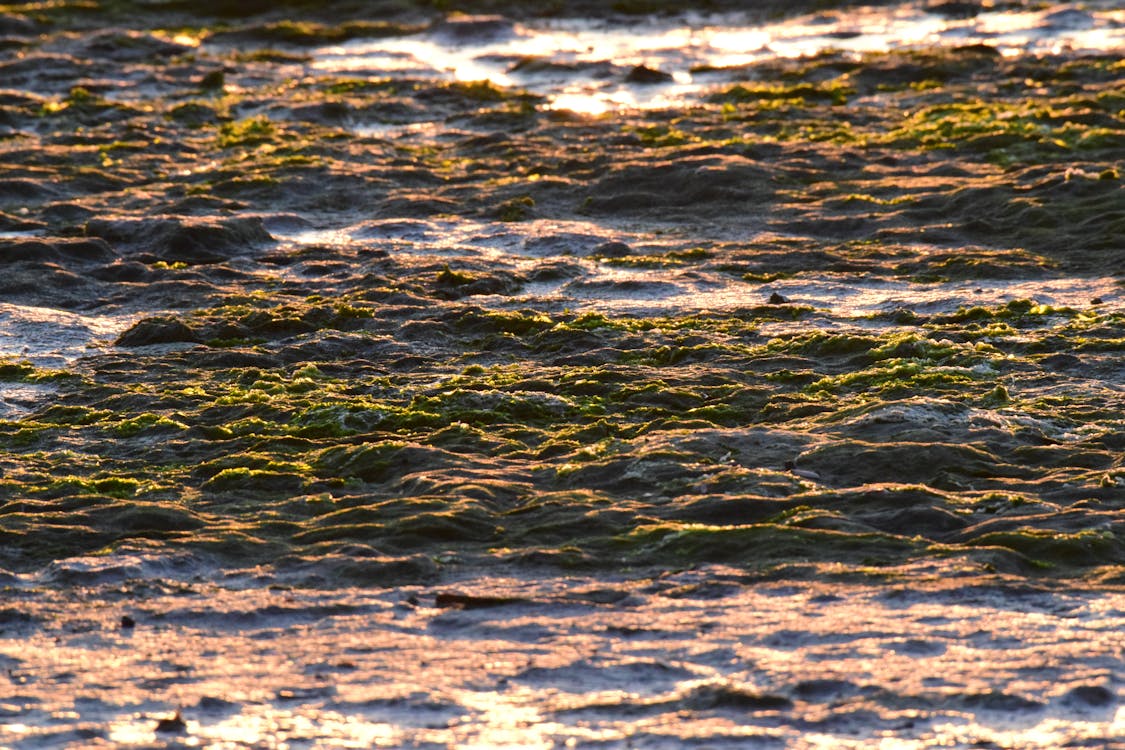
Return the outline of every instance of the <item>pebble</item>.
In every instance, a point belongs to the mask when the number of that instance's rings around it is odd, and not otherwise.
[[[155,727],[155,731],[161,733],[181,733],[186,732],[187,726],[178,710],[172,717],[168,718],[160,719]]]
[[[673,81],[673,76],[663,71],[643,65],[638,65],[631,70],[627,75],[625,80],[630,83],[643,84],[652,84],[669,83]]]

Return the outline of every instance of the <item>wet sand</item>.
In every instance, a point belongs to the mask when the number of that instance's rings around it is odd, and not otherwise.
[[[847,747],[1108,747],[1125,733],[1117,695],[1125,601],[1120,592],[1049,590],[1025,583],[982,579],[940,564],[899,571],[909,582],[858,583],[830,575],[805,584],[713,566],[643,579],[612,574],[539,578],[476,577],[438,587],[363,588],[344,591],[232,590],[211,584],[152,586],[125,599],[108,589],[81,594],[82,610],[64,593],[37,595],[34,616],[17,621],[8,609],[4,627],[28,632],[24,657],[11,658],[14,702],[0,705],[9,724],[4,737],[16,746],[411,747],[521,748],[586,747],[842,748]]]
[[[307,9],[203,19],[172,3],[143,9],[53,7],[0,9],[0,405],[0,659],[11,690],[0,690],[0,744],[19,748],[120,746],[727,747],[1108,747],[1123,741],[1122,587],[1125,583],[1125,244],[1125,72],[1120,55],[1125,19],[1112,3],[1040,7],[826,10],[788,20],[768,13],[674,16],[630,5],[577,18],[508,7],[509,17],[448,17],[407,3],[344,7],[332,22]]]

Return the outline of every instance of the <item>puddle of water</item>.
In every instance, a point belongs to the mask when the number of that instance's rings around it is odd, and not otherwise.
[[[765,304],[773,293],[783,295],[789,304],[808,305],[842,318],[857,318],[904,309],[921,314],[951,313],[962,307],[1003,305],[1013,300],[1030,299],[1039,304],[1083,310],[1091,307],[1092,299],[1099,298],[1105,311],[1125,308],[1125,296],[1114,278],[1034,280],[1016,283],[1009,281],[984,282],[976,281],[921,285],[895,280],[858,281],[830,276],[806,277],[753,286],[716,274],[697,273],[671,274],[667,271],[641,271],[602,266],[576,284],[534,290],[539,294],[576,309],[594,309],[636,314],[670,314],[693,310],[718,310]]]
[[[977,43],[991,44],[1006,54],[1059,52],[1066,49],[1108,51],[1125,48],[1125,12],[1113,3],[1095,3],[1083,10],[1072,4],[1058,4],[1031,11],[992,10],[967,19],[950,18],[931,13],[915,4],[828,12],[770,24],[750,25],[745,16],[686,16],[676,21],[644,21],[626,26],[573,20],[514,26],[509,33],[453,38],[440,30],[403,38],[357,41],[317,50],[311,67],[318,72],[362,76],[426,76],[461,81],[489,80],[502,86],[517,86],[547,97],[550,107],[595,115],[628,108],[658,108],[681,103],[716,83],[716,72],[774,58],[812,55],[830,49],[859,53],[923,46],[953,46]],[[638,64],[661,70],[671,76],[665,83],[637,85],[625,80],[630,70]],[[371,125],[371,132],[379,135],[381,126]]]
[[[807,304],[831,310],[834,314],[856,317],[902,309],[928,314],[948,313],[963,307],[1001,305],[1016,299],[1032,299],[1041,304],[1087,309],[1094,298],[1101,298],[1107,307],[1120,308],[1122,301],[1120,292],[1113,278],[1078,279],[1074,278],[1013,282],[1009,280],[951,282],[929,285],[922,285],[900,281],[860,281],[826,276],[821,278],[788,280],[769,283],[754,289],[754,297],[777,291],[795,304]],[[729,291],[717,290],[713,295],[713,303],[720,304],[731,296]],[[706,307],[709,300],[703,299],[693,304]],[[693,292],[691,297],[698,297],[701,292]],[[746,296],[746,292],[738,292],[739,297]]]
[[[136,315],[100,316],[87,316],[53,309],[0,303],[0,357],[11,357],[28,361],[38,366],[49,367],[64,367],[81,357],[91,355],[91,350],[105,346],[137,320]]]
[[[944,314],[962,307],[1002,305],[1016,299],[1031,299],[1040,304],[1086,309],[1101,300],[1099,309],[1107,311],[1125,309],[1125,289],[1115,277],[956,281],[924,285],[896,279],[861,279],[833,274],[811,275],[755,285],[701,268],[628,268],[589,257],[601,242],[624,241],[640,254],[660,254],[683,247],[678,237],[634,236],[631,232],[586,221],[542,220],[522,222],[517,229],[504,224],[471,221],[387,220],[334,229],[304,229],[273,233],[281,239],[300,244],[347,245],[356,242],[388,243],[396,253],[486,258],[528,275],[549,258],[567,259],[584,266],[581,278],[526,284],[515,304],[606,310],[636,314],[667,314],[695,310],[718,310],[763,304],[776,292],[794,304],[810,305],[844,318],[860,318],[905,308],[919,314]],[[514,301],[509,297],[479,297],[481,303],[507,305]]]
[[[352,129],[357,135],[367,137],[376,137],[395,138],[401,136],[425,135],[435,138],[442,130],[436,123],[428,122],[399,124],[395,123],[362,123]]]
[[[0,383],[0,420],[11,420],[29,412],[58,391],[54,386],[47,384]]]

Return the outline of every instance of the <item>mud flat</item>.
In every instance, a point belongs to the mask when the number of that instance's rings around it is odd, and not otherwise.
[[[233,590],[212,584],[151,585],[124,598],[108,586],[75,596],[56,589],[36,595],[21,621],[6,609],[5,629],[26,633],[22,654],[4,658],[16,687],[5,705],[5,741],[17,746],[394,747],[860,747],[893,744],[903,747],[1107,747],[1125,730],[1116,694],[1122,655],[1114,636],[1125,624],[1125,599],[1119,592],[1049,591],[1022,582],[987,580],[948,566],[928,565],[888,572],[909,577],[909,582],[851,582],[829,575],[803,584],[716,565],[640,578],[633,576],[476,577],[435,587],[357,588],[340,591]]]
[[[21,748],[68,746],[774,747],[1105,746],[1125,742],[1121,634],[1125,575],[1125,95],[1121,13],[1110,4],[885,7],[766,18],[715,5],[724,15],[681,17],[626,2],[582,20],[514,5],[508,17],[447,15],[405,3],[345,6],[333,21],[298,6],[199,18],[185,4],[0,6],[0,666],[0,744]]]

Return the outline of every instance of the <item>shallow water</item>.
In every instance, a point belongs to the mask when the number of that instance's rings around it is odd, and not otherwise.
[[[1057,3],[1031,11],[1001,7],[964,18],[930,11],[921,3],[889,8],[854,8],[823,12],[772,23],[752,23],[744,16],[688,16],[674,21],[646,20],[625,27],[588,21],[563,21],[490,26],[474,34],[468,21],[414,36],[370,41],[359,40],[315,51],[312,69],[335,74],[426,77],[441,76],[460,81],[489,80],[502,86],[517,86],[546,97],[550,107],[595,115],[625,108],[661,108],[681,105],[728,78],[729,70],[777,58],[812,56],[831,50],[865,54],[900,49],[988,44],[1008,56],[1069,51],[1108,52],[1125,49],[1125,12],[1112,3],[1086,4]],[[645,66],[666,74],[667,80],[642,86],[622,81],[633,66]],[[380,124],[360,123],[359,132],[380,133]]]
[[[1086,308],[1094,299],[1111,311],[1125,307],[1125,290],[1113,275],[1072,278],[1050,278],[1018,281],[980,280],[935,282],[922,285],[908,280],[857,276],[844,273],[817,274],[814,268],[793,279],[780,279],[752,287],[728,274],[704,272],[697,267],[648,269],[616,265],[592,253],[597,244],[624,241],[638,254],[658,256],[683,248],[684,233],[658,234],[631,231],[592,221],[526,221],[516,227],[492,222],[418,220],[410,222],[367,223],[338,229],[285,231],[287,227],[275,225],[274,236],[292,243],[342,245],[376,238],[394,246],[397,252],[425,257],[479,258],[512,265],[518,272],[531,272],[547,258],[564,258],[582,267],[581,282],[557,281],[528,284],[520,295],[478,295],[479,303],[503,309],[531,305],[545,309],[567,309],[648,315],[690,314],[735,309],[779,293],[794,305],[808,305],[844,319],[855,319],[908,308],[920,313],[941,314],[976,305],[1001,306],[1016,300],[1031,299],[1048,306]]]
[[[25,360],[39,366],[56,367],[68,365],[78,359],[108,346],[125,330],[137,320],[136,316],[90,316],[45,307],[14,305],[0,302],[0,357]]]

